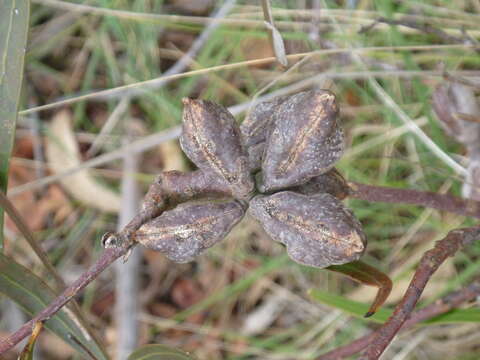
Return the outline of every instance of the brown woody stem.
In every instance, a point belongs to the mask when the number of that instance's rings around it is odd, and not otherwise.
[[[125,247],[104,250],[102,255],[93,266],[84,273],[71,285],[64,290],[62,294],[55,299],[43,310],[32,319],[26,323],[18,330],[6,338],[2,339],[0,343],[0,355],[12,348],[22,340],[31,334],[32,330],[36,323],[46,321],[62,308],[67,303],[87,285],[97,277],[100,273],[121,256],[125,255],[128,249]]]
[[[434,248],[426,252],[423,256],[411,282],[404,296],[401,301],[396,307],[392,316],[388,319],[386,323],[376,331],[376,336],[373,341],[367,348],[361,359],[378,359],[395,335],[400,329],[413,310],[431,276],[447,258],[454,255],[461,247],[471,243],[480,236],[480,226],[466,228],[450,231],[445,238],[437,242]]]
[[[431,192],[407,189],[401,189],[363,184],[351,182],[349,184],[351,190],[349,195],[354,198],[365,200],[371,202],[401,203],[421,206],[449,212],[465,216],[475,217],[480,219],[480,202],[472,200],[463,199],[447,194],[439,194]]]
[[[478,296],[480,295],[480,281],[476,281],[464,288],[464,289],[453,292],[438,300],[434,303],[412,313],[402,326],[401,331],[409,329],[421,322],[442,314],[446,313],[466,302],[474,300]],[[365,349],[375,338],[377,334],[375,331],[370,333],[346,345],[337,348],[321,356],[316,360],[332,360],[345,358],[353,355]]]
[[[463,200],[453,196],[413,190],[396,189],[352,183],[350,196],[369,201],[413,204],[473,217],[480,218],[480,202]],[[0,355],[12,348],[23,339],[31,334],[34,323],[47,320],[58,311],[114,261],[128,253],[130,243],[124,243],[125,246],[107,249],[92,267],[84,273],[46,308],[15,332],[0,342]],[[129,238],[145,222],[160,214],[166,208],[164,193],[166,187],[154,182],[150,188],[149,192],[145,198],[143,210],[129,223],[121,233],[122,237]],[[212,189],[215,193],[223,193],[223,189],[217,188],[216,184]],[[453,234],[467,231],[468,229],[450,233],[446,240]],[[479,228],[471,228],[477,230],[477,236],[480,232]],[[394,324],[399,324],[397,319]],[[453,253],[459,248],[457,247]],[[391,337],[395,334],[398,328]]]

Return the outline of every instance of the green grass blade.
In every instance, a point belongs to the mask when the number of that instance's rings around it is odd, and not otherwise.
[[[365,318],[364,315],[368,310],[370,305],[368,304],[357,302],[346,298],[342,296],[315,289],[311,289],[309,293],[312,298],[316,301],[331,307],[339,309],[355,317],[361,318],[370,321],[381,323],[385,322],[391,314],[391,310],[388,310],[384,308],[380,308],[375,314],[368,318]]]
[[[152,344],[143,346],[135,350],[128,358],[128,360],[192,360],[194,359],[185,353],[174,348],[162,345]]]
[[[0,189],[6,194],[7,186],[9,162],[13,144],[21,89],[22,85],[24,60],[28,31],[30,8],[30,1],[24,0],[2,0],[0,3],[0,120],[1,124],[0,139]],[[4,214],[2,209],[0,209],[0,249],[3,249],[3,230]]]
[[[364,315],[369,306],[368,304],[362,303],[348,299],[339,295],[332,294],[327,292],[315,289],[310,289],[310,295],[315,301],[331,307],[339,309],[355,317],[363,319],[367,321],[373,321],[379,323],[384,323],[392,314],[392,309],[381,308],[371,318],[364,318]],[[455,309],[447,313],[437,316],[425,321],[421,322],[422,325],[438,324],[457,323],[480,322],[480,309],[476,308],[471,308],[467,309]]]
[[[480,308],[469,308],[467,309],[455,309],[449,312],[435,317],[424,322],[426,324],[435,324],[456,323],[472,323],[470,322],[476,323],[480,322]]]
[[[55,297],[54,291],[38,277],[28,269],[2,254],[0,254],[0,293],[8,297],[18,305],[28,314],[32,316],[44,309]],[[79,328],[75,321],[72,320],[68,314],[61,310],[60,312],[45,323],[45,327],[57,335],[79,352],[87,358],[92,358],[91,353],[99,360],[107,360],[106,356],[91,338],[87,339],[84,330]]]

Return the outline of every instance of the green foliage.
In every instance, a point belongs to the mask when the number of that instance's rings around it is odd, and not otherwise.
[[[0,3],[0,190],[6,193],[7,187],[9,163],[14,140],[17,116],[23,77],[23,69],[29,22],[30,10],[30,1],[22,0],[2,0]],[[0,251],[3,247],[3,230],[4,214],[3,209],[0,208]]]
[[[128,360],[192,360],[194,359],[187,354],[174,348],[162,345],[145,345],[135,350],[128,358]]]
[[[351,300],[343,296],[315,289],[311,289],[310,292],[311,297],[316,301],[323,304],[343,311],[344,312],[357,318],[378,323],[383,323],[392,315],[392,310],[384,307],[379,309],[373,316],[365,319],[364,315],[370,306],[367,304]],[[459,323],[476,323],[480,322],[480,309],[476,308],[471,308],[467,309],[455,309],[447,313],[435,317],[421,323],[419,324],[436,324]]]
[[[45,308],[56,296],[52,289],[41,279],[28,269],[0,253],[0,293],[8,297],[23,309],[27,314],[31,316],[35,315]],[[96,356],[98,360],[108,359],[93,339],[85,337],[85,330],[80,328],[76,321],[72,320],[71,315],[71,311],[62,310],[45,323],[45,327],[57,335],[79,352],[86,356],[90,356],[90,354],[84,350],[87,349]]]

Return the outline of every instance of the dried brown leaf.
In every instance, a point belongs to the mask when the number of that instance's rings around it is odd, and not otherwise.
[[[47,139],[47,144],[46,155],[50,168],[53,173],[62,173],[66,169],[78,167],[81,163],[79,148],[74,136],[71,124],[71,116],[69,112],[65,110],[56,114],[52,121],[50,128],[50,135]],[[100,210],[110,212],[118,212],[120,208],[120,196],[111,190],[95,181],[94,177],[90,174],[89,170],[82,170],[60,180],[62,186],[66,189],[69,194],[82,203]]]

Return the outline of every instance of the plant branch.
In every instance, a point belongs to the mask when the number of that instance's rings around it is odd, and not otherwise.
[[[320,357],[318,360],[337,359],[359,351],[366,347],[366,349],[361,359],[366,360],[378,359],[388,345],[404,324],[411,314],[427,283],[433,274],[448,257],[452,256],[462,247],[471,243],[480,236],[480,226],[478,226],[450,231],[445,238],[437,242],[434,248],[426,252],[423,256],[411,282],[404,296],[401,301],[396,307],[393,314],[381,327],[371,334],[355,341],[345,347],[337,349]],[[415,323],[424,319],[427,316],[434,316],[436,312],[426,308],[417,312],[416,317],[410,317],[410,322],[415,319]],[[457,302],[462,299],[462,295],[458,293],[446,298],[445,304],[439,303],[443,310],[451,308],[453,301]],[[478,284],[468,289],[465,295],[471,295],[470,291],[478,291]],[[406,324],[410,326],[414,323]]]
[[[18,211],[9,199],[5,195],[1,190],[0,192],[0,207],[4,209],[19,230],[23,235],[30,246],[47,270],[48,273],[53,277],[55,284],[54,290],[56,294],[66,288],[66,284],[53,265],[50,261],[47,254],[38,242]],[[72,311],[69,315],[77,324],[80,327],[90,335],[94,339],[97,344],[101,344],[98,337],[84,317],[80,308],[76,301],[72,301],[70,307]]]
[[[451,293],[438,300],[434,303],[412,313],[402,326],[401,331],[409,329],[421,322],[448,312],[456,308],[462,304],[473,300],[480,295],[480,281],[475,281],[463,289]],[[337,348],[321,356],[316,360],[332,360],[345,358],[353,355],[365,349],[376,337],[376,332],[372,332],[346,345]]]
[[[369,345],[360,359],[377,360],[407,319],[413,310],[431,276],[447,258],[454,255],[462,247],[471,243],[480,236],[480,226],[475,227],[466,228],[450,231],[445,238],[437,242],[434,248],[426,252],[423,256],[411,282],[402,300],[396,307],[392,316],[376,331],[376,335],[374,339]]]
[[[474,217],[480,219],[480,202],[468,199],[464,199],[448,194],[440,194],[432,192],[407,189],[394,188],[370,185],[351,182],[349,184],[351,190],[349,195],[352,197],[372,202],[399,203],[416,205],[454,213],[461,215]]]
[[[116,260],[128,252],[128,247],[118,247],[120,248],[106,249],[94,265],[84,273],[72,284],[63,291],[64,292],[54,300],[43,310],[32,319],[23,325],[19,330],[7,337],[1,340],[0,345],[0,355],[1,355],[12,348],[22,340],[31,334],[34,326],[37,322],[42,322],[48,320],[85,287],[97,277],[104,270]]]

